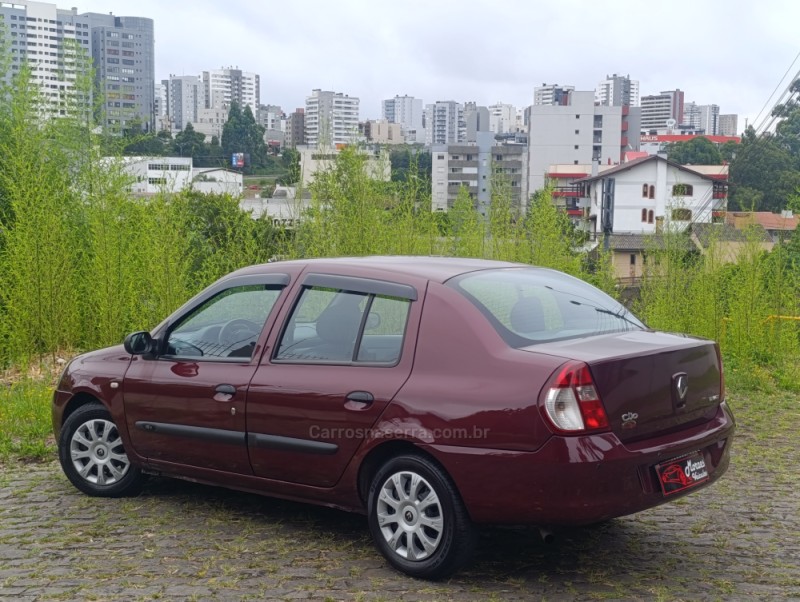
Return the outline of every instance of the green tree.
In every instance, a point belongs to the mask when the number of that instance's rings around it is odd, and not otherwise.
[[[249,156],[249,164],[245,165],[244,173],[252,173],[256,169],[263,168],[270,164],[267,148],[264,139],[264,128],[257,123],[248,104],[242,111],[237,102],[232,102],[229,112],[228,119],[223,127],[221,145],[224,156],[228,158],[235,153],[244,153]]]
[[[168,147],[163,137],[151,133],[143,134],[132,134],[126,133],[125,138],[125,144],[123,148],[124,155],[133,156],[141,155],[148,156],[162,156],[166,154]],[[135,130],[128,130],[132,132]]]
[[[296,149],[286,148],[281,155],[281,164],[287,171],[286,175],[279,179],[279,183],[283,185],[294,185],[301,181],[300,154]]]
[[[750,127],[745,135],[734,159],[730,165],[731,201],[732,208],[777,212],[786,207],[787,201],[800,186],[800,173],[797,158],[792,156],[791,152],[778,136],[769,134],[758,137]]]
[[[177,134],[174,139],[172,145],[173,153],[178,156],[183,157],[199,157],[203,155],[205,151],[205,136],[201,133],[195,131],[191,123],[187,123],[184,129]]]
[[[699,136],[689,140],[670,144],[666,147],[668,159],[677,163],[684,165],[719,165],[723,163],[723,159],[717,146],[706,137]]]
[[[431,180],[432,156],[430,152],[422,150],[416,146],[404,145],[398,148],[392,148],[389,155],[391,166],[391,180],[403,182],[414,176],[428,180]]]

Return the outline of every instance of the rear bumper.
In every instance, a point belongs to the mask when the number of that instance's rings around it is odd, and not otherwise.
[[[714,419],[705,424],[673,434],[626,446],[612,433],[575,437],[552,436],[537,452],[516,452],[470,448],[434,447],[430,450],[451,474],[474,521],[480,523],[559,525],[589,524],[641,511],[678,498],[707,486],[723,475],[729,464],[731,442],[735,427],[733,416],[723,401]],[[694,452],[702,452],[710,478],[704,483],[668,497],[662,493],[654,465]]]

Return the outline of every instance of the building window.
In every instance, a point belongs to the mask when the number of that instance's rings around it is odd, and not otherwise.
[[[576,114],[575,117],[576,119],[580,119],[580,114]]]
[[[437,160],[444,160],[444,155],[437,155]]]
[[[672,219],[676,221],[690,221],[692,217],[692,213],[690,209],[683,208],[672,209]]]
[[[672,190],[672,196],[693,196],[693,188],[691,185],[683,184],[674,184]]]
[[[631,266],[635,266],[636,264],[636,254],[632,253],[631,255],[630,253],[630,264]]]
[[[642,209],[641,216],[641,220],[642,222],[646,222],[647,220],[647,209]]]
[[[650,199],[654,199],[655,193],[655,189],[654,185],[650,185],[649,187],[648,198]]]
[[[647,184],[643,184],[642,189],[642,198],[647,198],[648,196],[648,186]]]
[[[576,129],[575,132],[576,135],[578,135],[580,131],[581,130]]]
[[[654,212],[653,210],[649,210],[648,213],[648,222],[649,224],[653,224],[654,222]]]
[[[574,145],[574,150],[579,150],[579,145]]]

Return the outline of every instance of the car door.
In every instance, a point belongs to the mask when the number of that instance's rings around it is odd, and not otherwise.
[[[283,312],[287,315],[283,328],[273,335],[275,350],[265,355],[252,380],[247,397],[248,446],[254,473],[258,476],[284,481],[326,487],[336,483],[361,443],[372,434],[370,428],[410,375],[421,307],[416,287],[406,284],[325,274],[307,274],[294,303]]]
[[[123,395],[127,426],[134,451],[154,464],[169,463],[246,474],[252,473],[245,443],[245,399],[247,387],[256,369],[257,359],[274,317],[273,310],[280,305],[289,276],[285,274],[272,274],[268,276],[250,276],[231,279],[210,290],[182,312],[156,336],[158,352],[150,356],[134,356],[124,378]]]

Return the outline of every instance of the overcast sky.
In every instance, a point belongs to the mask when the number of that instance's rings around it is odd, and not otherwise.
[[[198,75],[204,70],[232,66],[261,75],[261,103],[280,105],[287,113],[303,106],[312,89],[332,90],[360,98],[360,118],[380,118],[382,99],[407,94],[431,102],[438,100],[475,101],[484,106],[500,101],[522,108],[532,103],[534,85],[555,83],[574,86],[579,90],[592,90],[608,74],[625,74],[639,81],[642,96],[679,88],[685,91],[685,101],[719,105],[722,113],[737,113],[741,130],[746,116],[753,121],[789,68],[789,79],[782,84],[781,92],[800,67],[800,61],[793,63],[800,52],[800,3],[796,0],[646,0],[459,0],[291,0],[287,1],[151,0],[57,0],[60,9],[76,5],[79,12],[112,12],[116,15],[151,17],[155,23],[155,76],[158,81],[174,75]]]

